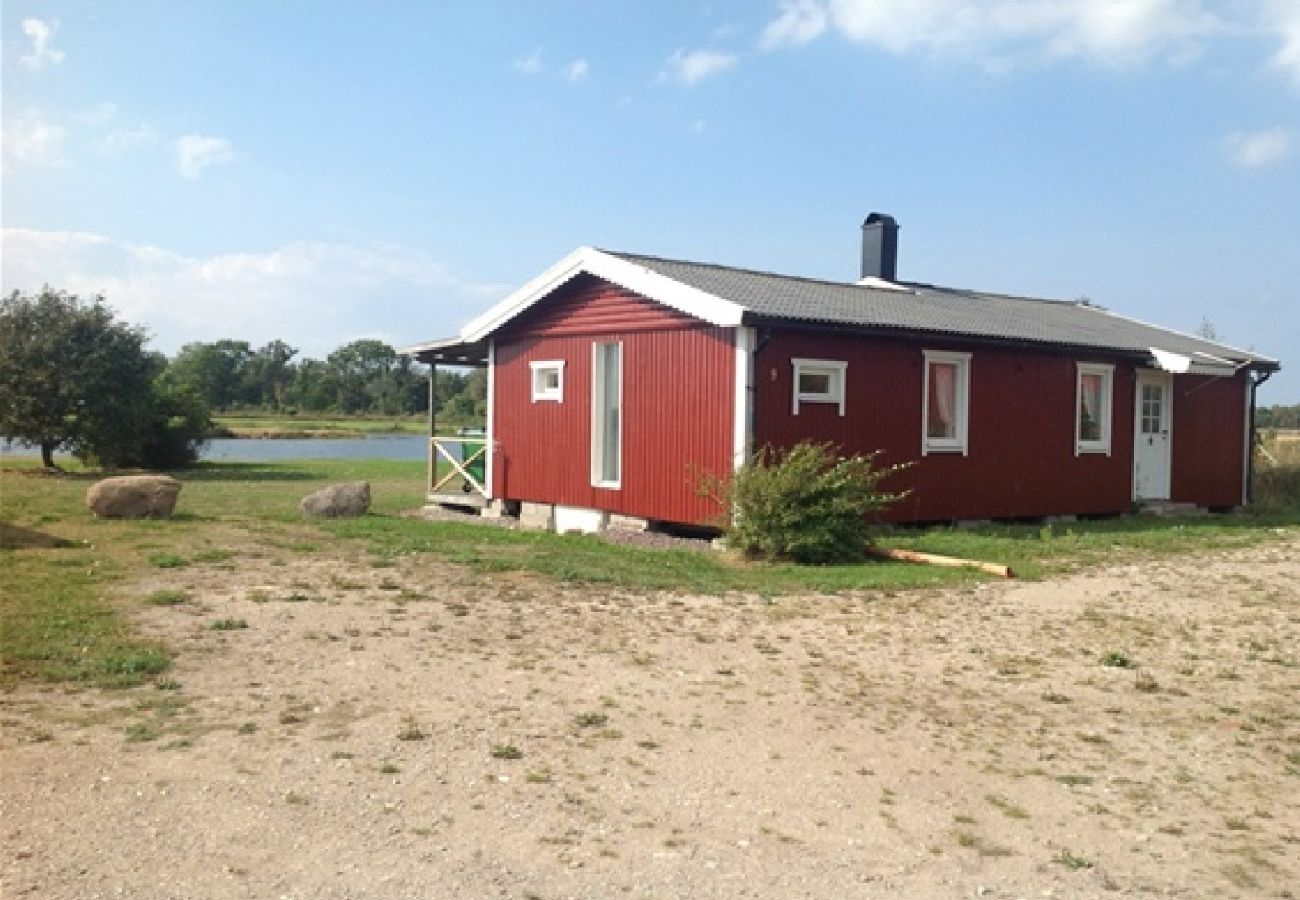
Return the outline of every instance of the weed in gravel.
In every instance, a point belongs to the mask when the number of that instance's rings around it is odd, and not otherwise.
[[[1107,667],[1128,669],[1134,667],[1134,662],[1124,651],[1118,650],[1112,650],[1104,653],[1100,660],[1102,665]]]
[[[986,800],[1003,814],[1009,818],[1016,819],[1029,819],[1029,814],[1024,809],[1006,798],[995,794],[990,794],[986,796]]]
[[[214,621],[209,626],[211,630],[218,631],[226,631],[246,629],[249,627],[246,620],[240,619],[225,618]]]
[[[257,730],[256,724],[251,722],[246,722],[239,725],[236,730],[236,733],[240,735],[249,735],[254,734]]]
[[[132,743],[152,741],[158,739],[162,733],[160,729],[152,723],[146,722],[137,722],[127,727],[125,731],[125,740]]]
[[[401,772],[400,767],[390,761],[386,761],[379,766],[378,772],[382,774],[396,774]]]
[[[189,602],[191,598],[188,592],[180,590],[158,590],[149,595],[146,602],[155,606],[171,606],[184,604]]]
[[[296,791],[290,790],[284,796],[284,800],[288,805],[299,806],[307,806],[308,800],[306,796]]]
[[[591,712],[586,712],[577,715],[575,718],[575,724],[582,728],[587,728],[600,727],[606,725],[608,721],[608,717],[605,713]]]
[[[1094,866],[1093,862],[1082,856],[1074,853],[1067,849],[1061,849],[1053,858],[1053,862],[1060,864],[1072,871],[1091,868]]]
[[[538,784],[550,784],[553,780],[553,774],[549,768],[545,768],[533,771],[530,771],[525,774],[525,781],[529,783]]]
[[[1059,776],[1055,780],[1069,787],[1086,786],[1093,784],[1095,779],[1091,776],[1071,773]]]
[[[1053,690],[1048,690],[1041,695],[1041,699],[1048,703],[1059,704],[1071,703],[1071,698],[1066,695],[1057,692]]]
[[[236,555],[235,551],[222,548],[214,548],[202,551],[192,557],[192,562],[203,563],[209,563],[226,561]]]
[[[176,554],[170,553],[153,553],[148,558],[149,563],[155,567],[167,569],[184,567],[190,564],[189,560]]]
[[[522,751],[514,745],[506,744],[500,744],[492,747],[491,752],[491,756],[496,759],[507,760],[517,760],[523,757]]]
[[[402,725],[397,734],[397,739],[403,741],[418,741],[427,739],[429,735],[423,731],[413,715],[408,715],[403,718]]]
[[[180,690],[182,686],[179,681],[172,679],[161,679],[155,682],[155,688],[164,691],[173,691]]]

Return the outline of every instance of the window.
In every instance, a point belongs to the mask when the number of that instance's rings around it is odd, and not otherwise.
[[[844,386],[847,363],[840,361],[794,358],[792,362],[794,373],[792,411],[796,416],[802,403],[824,403],[837,405],[840,417],[845,414],[845,391]]]
[[[561,361],[530,361],[532,389],[532,402],[546,401],[563,402],[563,373],[565,362]]]
[[[966,455],[968,451],[969,381],[970,354],[925,350],[925,366],[923,393],[923,432],[922,455],[940,452],[951,452]]]
[[[598,343],[593,345],[592,412],[592,485],[600,487],[619,488],[621,479],[621,404],[622,398],[621,343]]]
[[[1077,368],[1076,431],[1076,455],[1087,453],[1103,453],[1109,456],[1111,449],[1111,434],[1113,365],[1079,363]]]

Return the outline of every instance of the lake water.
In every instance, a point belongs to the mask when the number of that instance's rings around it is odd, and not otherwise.
[[[396,434],[349,438],[255,439],[225,438],[211,439],[204,446],[199,458],[208,461],[246,462],[263,462],[293,459],[362,459],[425,460],[428,452],[428,437],[420,435]],[[34,457],[39,455],[37,448],[9,447],[0,441],[0,453]],[[55,454],[65,458],[67,454]]]

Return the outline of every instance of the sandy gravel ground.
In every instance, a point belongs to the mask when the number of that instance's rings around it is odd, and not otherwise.
[[[3,696],[0,896],[7,898],[454,898],[1295,897],[1300,889],[1300,536],[1246,551],[1118,568],[1046,583],[989,584],[939,592],[801,598],[641,596],[501,576],[492,580],[421,558],[379,568],[365,555],[264,556],[166,572],[123,590],[138,595],[163,587],[192,591],[192,602],[140,611],[141,625],[180,650],[173,683],[116,693],[28,687]],[[1110,652],[1125,654],[1134,669],[1101,664]],[[248,627],[214,631],[220,619],[242,620]]]

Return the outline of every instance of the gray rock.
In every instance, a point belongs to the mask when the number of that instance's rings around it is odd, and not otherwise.
[[[301,514],[305,517],[351,517],[362,516],[368,511],[370,504],[370,486],[368,482],[362,481],[332,485],[324,488],[304,497],[300,504]]]
[[[96,516],[102,518],[166,518],[172,514],[182,485],[177,479],[163,475],[135,475],[106,478],[93,484],[87,492],[85,500],[87,508]]]

